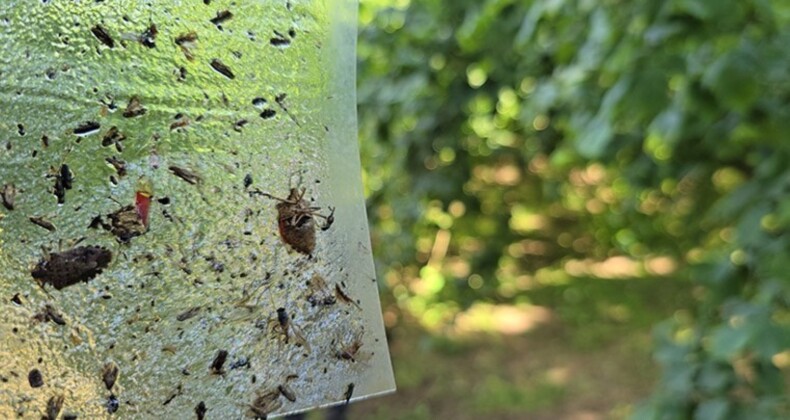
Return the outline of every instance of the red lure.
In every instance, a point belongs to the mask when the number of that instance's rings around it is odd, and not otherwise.
[[[135,199],[135,208],[138,217],[146,229],[148,229],[149,223],[149,211],[151,199],[153,195],[153,186],[150,180],[146,177],[141,177],[137,184],[137,189]]]

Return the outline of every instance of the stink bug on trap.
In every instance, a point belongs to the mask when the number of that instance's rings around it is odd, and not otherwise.
[[[279,201],[276,207],[278,212],[278,228],[283,241],[302,254],[311,255],[315,248],[315,217],[321,218],[326,221],[320,228],[325,231],[330,228],[334,220],[334,208],[329,206],[330,214],[326,216],[317,212],[322,208],[312,206],[304,199],[305,189],[291,188],[289,195],[286,199],[279,198],[268,193],[254,192]]]

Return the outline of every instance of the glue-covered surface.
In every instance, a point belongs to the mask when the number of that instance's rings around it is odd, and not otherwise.
[[[240,418],[268,412],[285,413],[389,391],[394,387],[370,257],[359,176],[354,114],[354,1],[187,1],[171,2],[18,0],[0,4],[0,111],[0,396],[0,417],[38,418],[48,413],[85,418],[201,418]],[[278,198],[287,198],[291,188],[306,191],[297,217],[278,222]],[[280,229],[298,228],[316,240],[310,251],[284,242]],[[324,228],[334,207],[334,223]]]

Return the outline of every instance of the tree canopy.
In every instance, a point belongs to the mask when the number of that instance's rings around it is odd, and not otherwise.
[[[779,0],[631,1],[400,0],[363,2],[360,15],[359,74],[360,135],[374,241],[382,277],[400,307],[436,327],[479,300],[502,302],[528,299],[533,282],[550,281],[553,271],[567,271],[569,261],[622,257],[638,262],[670,261],[676,276],[689,276],[694,283],[695,310],[692,316],[673,318],[655,327],[655,356],[664,371],[663,381],[637,414],[645,418],[767,418],[789,412],[785,380],[790,344],[790,105],[790,4]]]

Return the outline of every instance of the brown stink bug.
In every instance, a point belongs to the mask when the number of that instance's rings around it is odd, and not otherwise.
[[[325,223],[321,226],[321,230],[328,230],[334,221],[334,207],[329,207],[330,213],[327,217],[317,212],[322,208],[312,206],[304,199],[305,189],[291,188],[289,195],[285,200],[267,193],[255,192],[270,198],[280,201],[276,206],[278,213],[278,224],[279,232],[283,240],[295,250],[303,254],[311,255],[315,248],[315,217],[324,219]]]
[[[50,284],[59,290],[80,282],[87,282],[99,274],[108,266],[112,259],[112,252],[102,247],[94,246],[81,246],[62,252],[50,253],[35,266],[31,272],[32,277],[41,284]]]

